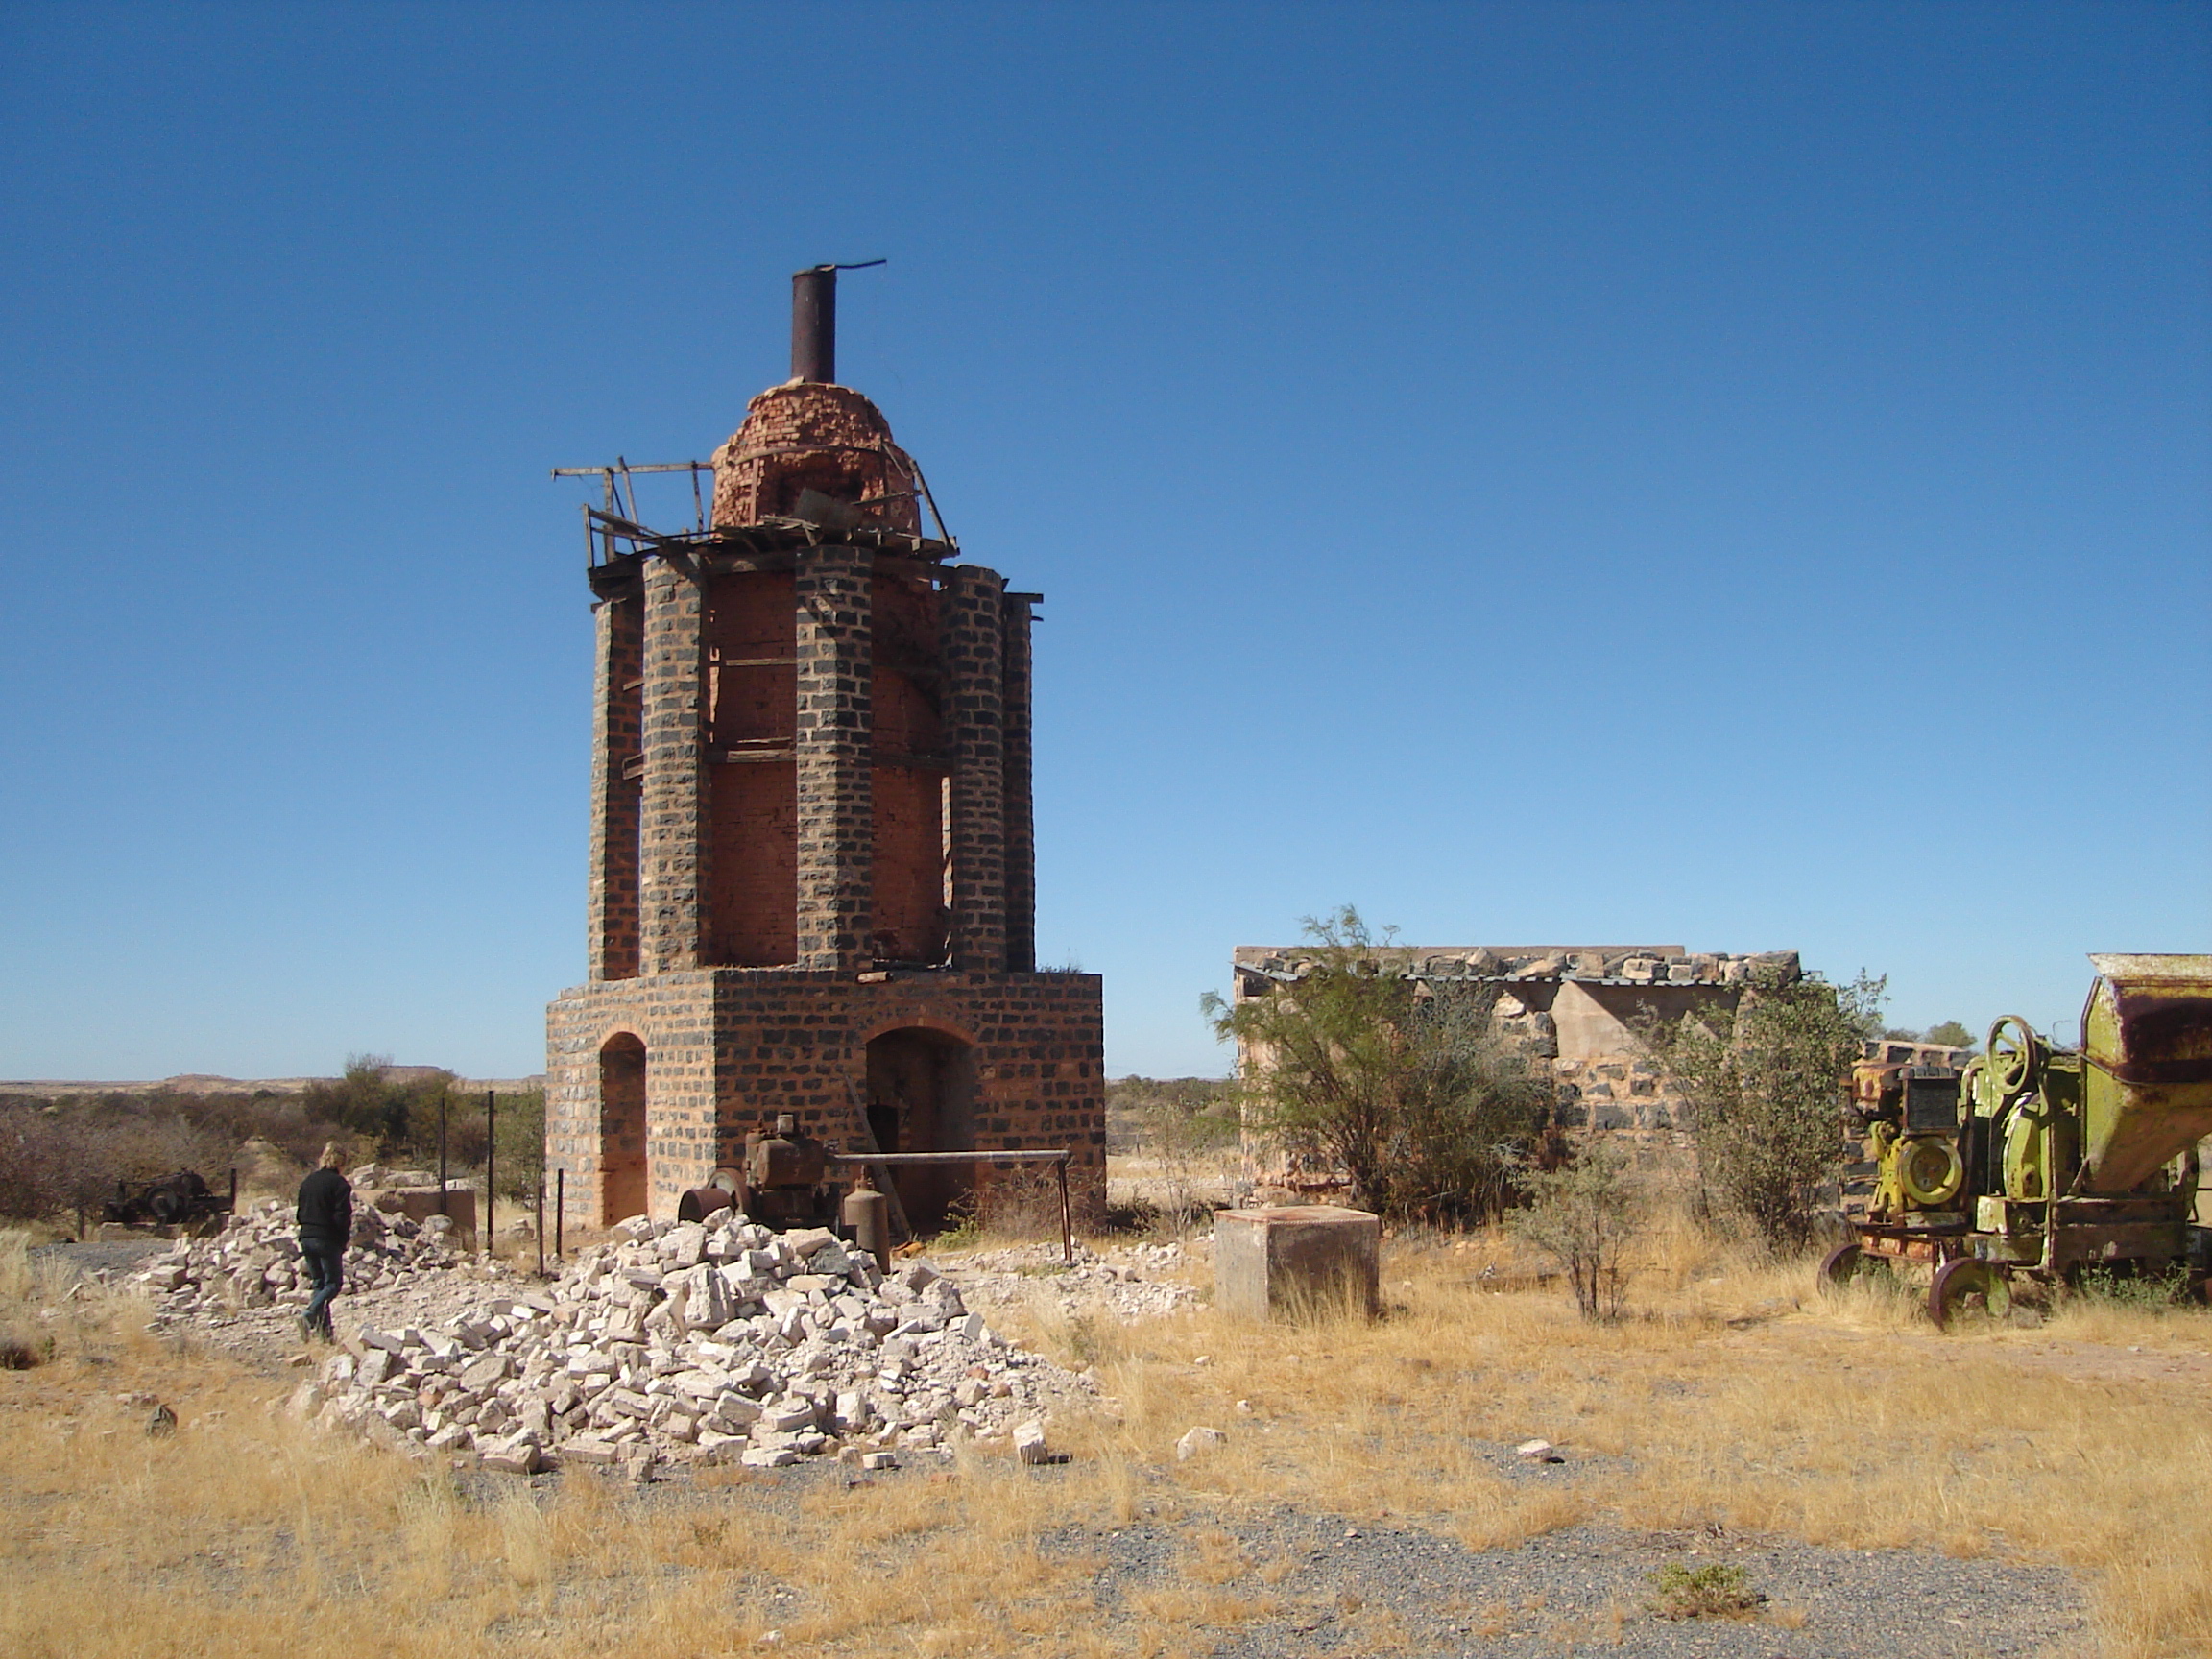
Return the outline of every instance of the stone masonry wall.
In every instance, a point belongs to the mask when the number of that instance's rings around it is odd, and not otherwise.
[[[1007,961],[1002,723],[1004,682],[1003,580],[995,571],[964,565],[951,571],[951,586],[942,598],[941,650],[947,685],[947,743],[951,753],[950,830],[952,875],[952,961],[969,972],[1003,972]]]
[[[870,911],[873,828],[871,739],[871,553],[852,547],[820,547],[802,558],[796,578],[797,962],[802,968],[860,971],[872,961]]]
[[[638,878],[641,780],[629,775],[630,762],[642,754],[643,606],[639,597],[604,600],[595,607],[595,631],[590,839],[588,911],[588,972],[592,980],[628,978],[637,974],[639,962]]]
[[[702,815],[702,605],[698,583],[665,560],[653,560],[645,574],[643,723],[644,746],[641,842],[642,974],[683,972],[699,966],[702,938],[702,897],[708,846]]]
[[[626,1031],[647,1049],[648,1174],[652,1214],[671,1217],[682,1190],[705,1182],[716,1165],[737,1162],[744,1133],[779,1112],[793,1112],[809,1133],[856,1146],[863,1126],[854,1102],[866,1099],[868,1042],[890,1032],[921,1028],[968,1044],[974,1065],[974,1144],[981,1149],[1071,1147],[1070,1193],[1085,1217],[1102,1215],[1105,1195],[1103,1023],[1097,975],[921,973],[865,985],[828,971],[723,969],[581,987],[566,993],[549,1008],[547,1126],[549,1168],[566,1170],[571,1215],[598,1222],[598,1054],[609,1039]]]
[[[1032,775],[1032,686],[1031,596],[1010,594],[1005,596],[1003,629],[1001,775],[1007,968],[1014,973],[1031,972],[1036,968],[1035,918],[1036,879]]]

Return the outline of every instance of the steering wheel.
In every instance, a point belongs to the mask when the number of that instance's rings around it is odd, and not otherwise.
[[[2020,1016],[2001,1016],[1990,1027],[1985,1046],[1987,1071],[2001,1100],[2031,1090],[2039,1075],[2044,1047],[2030,1024]]]

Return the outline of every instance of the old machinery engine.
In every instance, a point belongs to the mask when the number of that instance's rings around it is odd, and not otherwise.
[[[1955,1080],[1904,1074],[1877,1088],[1857,1077],[1854,1088],[1879,1180],[1863,1214],[1851,1217],[1856,1239],[1833,1250],[1821,1269],[1824,1282],[1840,1283],[1876,1261],[1931,1264],[1930,1313],[1941,1324],[1961,1309],[2003,1312],[2015,1276],[2049,1283],[2073,1279],[2084,1268],[2157,1276],[2186,1271],[2201,1286],[2212,1236],[2196,1222],[2199,1142],[2212,1133],[2212,955],[2092,955],[2098,974],[2084,1007],[2080,1049],[2056,1048],[2016,1015],[1997,1020],[1980,1055]]]
[[[102,1221],[145,1227],[209,1229],[220,1225],[221,1218],[233,1213],[235,1202],[235,1173],[228,1196],[214,1192],[198,1172],[187,1169],[143,1184],[134,1190],[118,1181],[116,1196],[102,1205]]]
[[[770,1126],[746,1133],[742,1166],[717,1169],[709,1186],[685,1191],[678,1206],[680,1220],[702,1220],[724,1207],[733,1208],[752,1220],[779,1230],[834,1225],[838,1217],[837,1190],[827,1181],[830,1146],[800,1130],[794,1114],[777,1114]]]

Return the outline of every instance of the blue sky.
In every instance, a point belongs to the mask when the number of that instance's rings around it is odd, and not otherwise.
[[[1898,1023],[2017,1013],[2071,1026],[2097,950],[2212,949],[2212,10],[2176,5],[108,7],[14,4],[0,11],[0,1076],[291,1075],[367,1050],[503,1076],[542,1067],[542,1003],[582,977],[589,625],[570,464],[704,458],[787,364],[788,272],[822,259],[891,259],[843,285],[840,376],[878,399],[972,558],[1047,596],[1039,639],[1040,951],[1104,974],[1113,1072],[1225,1070],[1195,1011],[1236,945],[1294,939],[1299,918],[1347,902],[1422,943],[1659,942],[1709,950],[1793,949],[1833,976],[1887,971]]]

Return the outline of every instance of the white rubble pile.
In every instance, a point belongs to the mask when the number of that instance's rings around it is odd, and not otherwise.
[[[1065,1312],[1106,1312],[1121,1325],[1169,1315],[1196,1303],[1199,1293],[1192,1286],[1161,1276],[1195,1270],[1202,1266],[1181,1241],[1118,1246],[1101,1255],[1077,1242],[1073,1265],[1067,1264],[1058,1241],[975,1252],[950,1264],[959,1274],[969,1301],[991,1311],[1029,1307],[1043,1291],[1056,1295]]]
[[[948,1451],[955,1437],[999,1438],[1093,1384],[1000,1339],[930,1264],[917,1259],[886,1278],[871,1258],[822,1228],[780,1234],[728,1214],[707,1224],[629,1219],[616,1227],[617,1240],[589,1248],[546,1290],[496,1296],[438,1330],[363,1331],[294,1397],[294,1411],[380,1436],[397,1435],[436,1453],[475,1454],[484,1467],[528,1474],[549,1462],[619,1463],[641,1475],[658,1459],[732,1461],[770,1468],[845,1450],[867,1468],[892,1467],[898,1451]],[[1042,1432],[1025,1437],[1024,1457],[1043,1455]]]
[[[232,1218],[221,1233],[206,1238],[183,1238],[132,1277],[161,1299],[158,1310],[165,1314],[219,1310],[262,1309],[283,1304],[303,1306],[310,1292],[290,1205],[279,1199],[267,1199]],[[356,1293],[392,1287],[417,1272],[452,1267],[458,1259],[445,1240],[451,1225],[445,1216],[432,1216],[419,1222],[356,1203],[345,1266],[346,1289]]]

